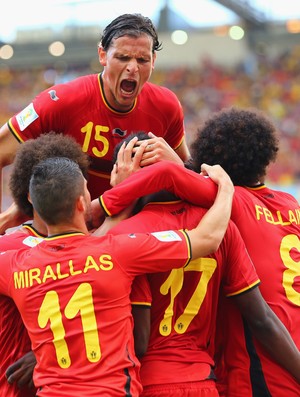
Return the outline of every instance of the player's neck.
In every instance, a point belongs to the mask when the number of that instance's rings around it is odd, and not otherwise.
[[[32,222],[32,226],[39,234],[43,235],[47,235],[47,228],[45,223],[44,222],[34,210],[33,220]]]
[[[83,231],[84,230],[68,229],[58,229],[60,230],[54,229],[52,229],[48,231],[48,237],[60,236],[72,234],[82,234],[87,235],[90,234]]]
[[[47,225],[48,232],[48,236],[58,235],[65,234],[74,233],[78,233],[89,234],[88,230],[86,226],[85,222],[76,222],[72,223],[65,223],[62,225]]]
[[[248,184],[247,185],[247,186],[255,188],[256,187],[258,187],[264,185],[264,179],[260,179],[262,180],[258,180],[256,183]]]

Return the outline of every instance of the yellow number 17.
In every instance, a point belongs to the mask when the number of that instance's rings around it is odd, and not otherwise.
[[[170,305],[165,309],[164,317],[160,324],[160,334],[165,337],[171,333],[172,325],[172,318],[174,313],[173,309],[176,296],[178,295],[182,288],[184,280],[184,272],[191,271],[201,272],[198,284],[183,312],[176,321],[174,328],[177,333],[181,334],[185,332],[193,319],[198,313],[205,297],[208,284],[217,266],[216,260],[212,258],[199,258],[192,261],[185,268],[173,269],[165,282],[161,286],[160,291],[163,295],[167,295],[170,290]]]

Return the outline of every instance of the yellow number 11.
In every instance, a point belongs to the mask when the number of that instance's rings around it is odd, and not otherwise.
[[[77,289],[66,306],[64,312],[65,316],[69,319],[73,319],[79,314],[81,318],[87,359],[91,362],[96,362],[100,360],[101,356],[101,351],[98,334],[97,325],[94,309],[91,284],[83,283]],[[63,324],[61,310],[59,302],[59,297],[56,291],[48,291],[45,296],[39,312],[38,323],[41,328],[45,328],[49,322],[53,336],[53,343],[55,348],[58,365],[62,368],[69,368],[71,364],[71,361],[67,344],[65,340],[65,330]]]

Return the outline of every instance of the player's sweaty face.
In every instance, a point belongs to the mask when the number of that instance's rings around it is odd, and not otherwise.
[[[152,52],[153,41],[147,34],[138,37],[124,36],[113,40],[107,52],[99,48],[99,54],[100,62],[104,67],[103,77],[105,94],[107,100],[112,107],[121,111],[126,111],[130,109],[145,83],[150,77],[153,69],[156,56]]]

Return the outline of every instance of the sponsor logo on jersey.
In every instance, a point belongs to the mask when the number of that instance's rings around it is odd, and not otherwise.
[[[151,233],[152,235],[160,241],[165,242],[178,241],[182,241],[182,240],[178,234],[174,231],[163,231],[161,232],[155,232]]]
[[[56,101],[60,100],[58,99],[60,98],[56,95],[56,91],[55,90],[52,90],[48,91],[48,92],[50,96],[51,100]]]
[[[21,131],[25,130],[25,128],[29,126],[29,125],[39,117],[34,108],[33,104],[31,102],[27,107],[22,110],[16,117],[17,122]]]

